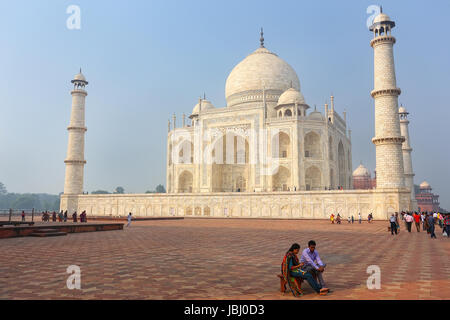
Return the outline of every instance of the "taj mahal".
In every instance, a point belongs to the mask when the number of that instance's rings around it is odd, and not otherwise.
[[[371,142],[376,146],[376,189],[354,191],[352,183],[352,141],[345,111],[336,106],[333,95],[323,107],[311,107],[302,92],[300,81],[295,70],[279,56],[265,47],[262,29],[259,47],[233,68],[226,81],[225,89],[226,107],[217,107],[203,95],[192,109],[188,107],[188,120],[183,113],[179,126],[175,114],[168,123],[166,173],[166,194],[118,194],[90,195],[83,192],[84,181],[85,112],[86,87],[88,83],[81,71],[73,79],[71,120],[68,129],[69,135],[64,192],[61,196],[61,210],[85,212],[94,216],[124,216],[131,212],[137,217],[171,216],[300,219],[323,219],[338,213],[343,216],[372,213],[375,219],[387,219],[392,212],[416,209],[411,152],[406,108],[398,106],[398,97],[401,93],[396,82],[393,47],[397,39],[391,33],[396,24],[383,12],[376,16],[370,29],[372,36],[370,43],[374,51],[374,90],[370,93],[374,100],[375,133]]]

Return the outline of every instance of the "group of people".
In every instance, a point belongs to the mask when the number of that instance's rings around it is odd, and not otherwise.
[[[428,212],[424,212],[420,213],[416,212],[401,212],[399,216],[398,212],[392,214],[389,220],[390,222],[390,227],[391,235],[398,234],[400,231],[400,219],[405,222],[406,231],[407,229],[410,233],[414,222],[417,232],[420,232],[420,228],[422,225],[422,230],[427,232],[431,238],[436,238],[435,229],[435,225],[438,224],[443,231],[444,236],[450,237],[450,213]]]
[[[332,224],[334,224],[336,220],[337,225],[338,224],[341,224],[341,217],[339,213],[338,213],[336,217],[334,214],[331,214],[330,219]],[[354,216],[352,215],[347,217],[347,220],[349,224],[351,223],[353,224],[355,220]],[[372,213],[369,213],[368,218],[367,218],[369,223],[371,223],[373,221],[373,217]],[[358,220],[361,225],[362,222],[362,217],[360,212],[358,215]]]
[[[284,281],[286,282],[292,293],[295,297],[299,297],[303,295],[300,283],[302,280],[306,280],[316,293],[320,295],[326,295],[331,292],[324,282],[323,275],[326,265],[321,260],[319,254],[316,249],[316,244],[314,240],[308,241],[308,247],[302,251],[300,259],[297,256],[300,251],[300,244],[294,243],[286,253],[281,265],[281,270]]]
[[[59,223],[60,222],[67,222],[68,218],[68,213],[67,209],[64,213],[62,209],[58,214],[54,211],[51,213],[47,211],[42,212],[42,221],[46,222],[50,221],[50,213],[52,217],[52,222],[56,222],[58,218]],[[87,216],[86,211],[84,211],[80,214],[79,219],[80,217],[80,222],[87,222]],[[72,214],[72,218],[73,222],[78,222],[77,212],[76,211]],[[22,212],[22,219],[24,219],[24,212]]]

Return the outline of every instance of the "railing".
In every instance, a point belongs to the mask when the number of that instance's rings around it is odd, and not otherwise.
[[[13,220],[16,217],[20,217],[20,219],[23,211],[25,214],[25,218],[27,218],[31,216],[32,221],[34,221],[34,216],[39,215],[39,217],[42,213],[43,212],[33,209],[0,209],[0,220],[5,220],[5,218],[9,221]]]

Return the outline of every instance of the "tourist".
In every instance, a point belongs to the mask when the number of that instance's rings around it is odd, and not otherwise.
[[[420,233],[420,222],[421,216],[416,212],[415,212],[413,218],[414,216],[415,225],[418,233],[419,231]]]
[[[58,218],[59,222],[62,222],[64,217],[63,216],[63,211],[62,209],[58,215]]]
[[[332,224],[334,224],[334,214],[331,214],[330,219]]]
[[[56,222],[57,216],[56,218],[56,213],[57,212],[53,211],[52,216],[52,221],[55,222]]]
[[[443,228],[443,216],[442,214],[438,212],[438,222],[441,229]]]
[[[341,224],[341,217],[339,213],[338,214],[336,220],[337,224]]]
[[[132,218],[132,213],[130,212],[127,218],[128,222],[127,226],[128,228],[131,224]]]
[[[72,216],[73,220],[73,222],[75,222],[76,224],[77,220],[77,212],[75,211]]]
[[[435,231],[435,222],[434,218],[432,214],[430,214],[427,219],[429,231],[430,235],[431,233],[431,238],[436,238]]]
[[[413,220],[414,220],[412,216],[408,213],[406,213],[405,216],[405,221],[407,225],[407,229],[409,233],[411,233],[411,229]]]
[[[430,227],[428,219],[429,215],[427,211],[426,217],[425,215],[424,226],[427,232],[427,234],[430,234]]]
[[[64,222],[67,222],[68,214],[67,209],[64,213]]]
[[[388,221],[390,221],[390,225],[391,235],[394,235],[394,231],[396,235],[398,234],[397,231],[397,220],[393,213]]]
[[[447,235],[447,237],[450,237],[450,213],[446,213],[444,219],[444,231]]]
[[[21,215],[22,219],[22,222],[26,221],[25,220],[25,213],[23,210]]]
[[[352,225],[354,222],[354,216],[352,214],[351,219]]]
[[[361,224],[362,220],[360,212],[358,215],[359,224]]]
[[[351,223],[351,219],[349,215],[348,218],[348,220],[347,218],[349,225]]]
[[[283,260],[281,267],[282,274],[284,279],[287,283],[291,291],[296,298],[303,295],[302,291],[299,284],[295,278],[306,279],[309,284],[319,295],[326,295],[330,291],[326,288],[322,288],[320,284],[317,283],[312,274],[301,269],[304,264],[300,263],[297,255],[300,249],[300,244],[294,243],[291,247],[286,253]]]
[[[318,279],[321,287],[326,288],[326,285],[323,278],[323,273],[326,266],[321,260],[318,252],[315,250],[316,244],[314,240],[310,240],[308,243],[308,247],[302,253],[300,259],[300,263],[304,263],[303,270],[311,273],[314,277]]]
[[[80,215],[80,222],[85,222],[86,224],[87,220],[86,211],[83,211]]]
[[[423,231],[426,231],[427,229],[425,226],[426,215],[423,211],[421,214],[421,219]]]
[[[397,231],[399,234],[400,230],[400,227],[398,215],[398,212],[395,212],[396,224]]]

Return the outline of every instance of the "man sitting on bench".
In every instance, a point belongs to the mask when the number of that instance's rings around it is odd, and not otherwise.
[[[314,277],[318,279],[321,286],[325,288],[327,287],[323,279],[322,275],[324,271],[326,265],[322,262],[318,253],[315,249],[316,245],[315,240],[310,240],[308,243],[308,248],[303,250],[300,259],[300,263],[304,263],[303,270],[311,273]]]

